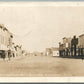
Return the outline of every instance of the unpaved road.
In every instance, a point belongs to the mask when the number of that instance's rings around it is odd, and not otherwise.
[[[52,77],[56,77],[54,76],[58,77],[62,76],[60,77],[67,76],[84,76],[84,60],[82,61],[81,59],[77,59],[63,58],[58,57],[42,56],[25,56],[23,57],[15,58],[13,59],[12,57],[11,61],[4,60],[0,60],[0,74],[1,78],[3,76],[8,77],[6,76],[18,77],[16,76],[21,77],[25,76],[28,77],[35,76],[33,77],[38,76],[43,77],[43,76],[47,77],[45,76]]]

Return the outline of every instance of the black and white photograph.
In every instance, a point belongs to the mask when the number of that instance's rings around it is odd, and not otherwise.
[[[4,1],[0,2],[0,77],[84,77],[84,2],[51,2],[27,2],[23,1],[19,2],[18,1],[14,2],[2,2]]]

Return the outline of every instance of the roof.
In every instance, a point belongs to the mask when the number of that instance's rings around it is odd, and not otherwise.
[[[56,47],[55,47],[50,48],[54,51],[56,51],[60,49]]]
[[[0,24],[0,28],[2,28],[4,30],[8,31],[8,29],[3,25],[5,24]]]

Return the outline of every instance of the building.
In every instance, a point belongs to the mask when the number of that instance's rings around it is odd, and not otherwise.
[[[72,40],[71,41],[71,56],[78,56],[78,51],[79,53],[78,49],[79,51],[78,46],[78,38],[75,37],[77,36],[73,36]]]
[[[4,52],[4,56],[8,57],[8,50],[11,50],[12,46],[12,44],[13,34],[9,32],[9,30],[2,24],[0,24],[0,57],[3,58],[3,50]]]
[[[63,57],[72,56],[70,57],[75,56],[80,56],[84,55],[84,48],[83,50],[84,46],[84,43],[83,45],[84,41],[84,34],[80,35],[78,39],[76,36],[73,36],[73,38],[68,38],[64,37],[63,40],[63,44],[59,43],[59,52],[60,56],[65,56]]]
[[[51,48],[52,52],[52,56],[59,56],[59,48],[53,47]]]
[[[59,48],[55,47],[50,47],[52,48],[46,48],[45,55],[48,56],[59,56]]]
[[[16,56],[22,56],[22,46],[21,45],[17,45],[15,46]]]
[[[71,42],[72,38],[71,37],[69,38],[64,37],[63,40],[64,49],[72,47],[71,46]]]
[[[70,37],[71,38],[64,37],[63,40],[63,44],[59,43],[59,52],[60,56],[68,56],[72,53],[70,53],[71,47],[71,42],[72,38]]]
[[[83,34],[79,36],[78,41],[79,54],[79,55],[83,56],[82,55],[84,56],[84,34]]]
[[[46,48],[46,56],[52,56],[52,49],[50,48]]]
[[[70,54],[71,46],[71,42],[72,38],[70,37],[66,38],[65,36],[63,39],[63,45],[64,47],[63,48],[65,52],[65,56],[70,56],[71,52]]]
[[[83,34],[79,36],[78,43],[79,48],[84,48],[84,34]]]
[[[59,44],[59,56],[63,56],[64,50],[63,49],[63,45],[60,41]]]

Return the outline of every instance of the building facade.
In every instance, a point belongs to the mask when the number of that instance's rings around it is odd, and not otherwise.
[[[52,52],[52,56],[59,56],[59,48],[55,47],[51,47]]]
[[[51,48],[46,48],[46,56],[51,56],[52,55],[52,51]]]
[[[74,38],[63,38],[63,44],[59,43],[59,52],[60,56],[61,56],[69,57],[67,56],[75,57],[84,57],[84,34],[80,35],[78,38],[75,36],[72,37]]]
[[[84,48],[84,34],[83,34],[79,36],[78,43],[79,48]]]
[[[71,48],[70,50],[71,46],[71,42],[72,38],[68,38],[64,37],[63,40],[63,44],[59,43],[59,52],[60,56],[67,56],[71,54],[70,52]]]
[[[78,38],[75,37],[77,36],[73,36],[72,40],[71,41],[71,55],[74,56],[78,56],[79,49],[78,48]]]
[[[6,56],[7,58],[8,54],[8,50],[11,50],[12,46],[12,44],[13,34],[9,32],[9,30],[2,24],[0,24],[0,56],[2,59],[3,55],[2,56],[4,50],[4,56]]]
[[[79,55],[84,56],[84,34],[83,34],[79,36],[78,42],[79,54]]]
[[[59,44],[59,56],[63,56],[64,51],[63,50],[63,45],[60,41]]]
[[[21,45],[17,45],[15,46],[16,56],[22,56],[22,46]]]

